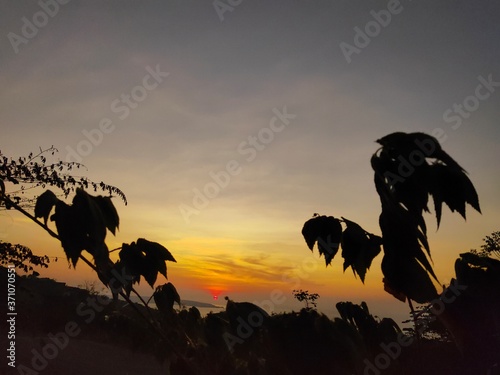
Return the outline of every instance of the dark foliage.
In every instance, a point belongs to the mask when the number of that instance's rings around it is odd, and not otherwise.
[[[480,212],[478,196],[464,169],[447,154],[435,138],[423,133],[405,133],[397,132],[376,140],[383,146],[372,158],[371,163],[375,173],[375,185],[381,201],[382,209],[380,224],[384,246],[384,257],[382,262],[385,290],[402,300],[409,298],[421,303],[429,302],[437,297],[437,292],[429,276],[437,280],[429,260],[430,256],[430,248],[427,241],[426,228],[423,212],[428,210],[427,204],[429,196],[433,197],[438,227],[441,219],[441,203],[446,203],[452,212],[457,211],[465,218],[465,207],[467,203]],[[431,164],[427,159],[435,159]]]
[[[0,242],[0,265],[3,266],[14,265],[16,268],[33,275],[39,274],[34,269],[35,266],[47,268],[50,262],[49,256],[38,256],[33,254],[32,250],[25,246],[18,244],[13,244],[1,241]]]
[[[165,315],[170,314],[173,312],[174,303],[177,302],[180,308],[181,304],[181,300],[179,295],[176,289],[173,284],[169,282],[169,283],[158,286],[155,290],[153,297],[156,305],[159,311]]]
[[[320,298],[319,294],[317,293],[310,293],[306,290],[307,291],[300,289],[298,290],[293,290],[292,293],[295,299],[296,299],[300,302],[305,302],[306,304],[306,309],[314,309],[318,306],[316,300]]]
[[[166,261],[177,262],[172,255],[166,248],[158,243],[139,238],[137,241],[130,244],[123,244],[119,254],[120,258],[115,267],[120,271],[124,270],[126,275],[132,277],[132,282],[124,287],[128,296],[132,284],[140,282],[141,275],[152,288],[157,280],[158,273],[162,274],[168,280]]]
[[[302,233],[310,250],[317,241],[320,255],[324,255],[326,264],[330,264],[338,250],[338,242],[342,245],[342,256],[344,260],[344,270],[350,266],[363,282],[372,261],[379,253],[383,243],[384,254],[382,265],[385,290],[401,301],[411,299],[421,303],[429,302],[439,296],[431,278],[438,281],[431,264],[430,247],[427,238],[427,226],[422,213],[429,212],[428,204],[429,196],[433,198],[438,228],[441,220],[443,202],[447,205],[452,212],[456,211],[466,218],[466,205],[469,204],[480,213],[478,196],[472,183],[463,168],[442,149],[436,138],[423,133],[410,133],[396,132],[377,140],[382,147],[371,157],[371,165],[374,171],[375,188],[380,198],[382,209],[379,220],[382,238],[367,232],[357,224],[346,219],[316,215],[305,223]],[[342,233],[341,222],[347,226]]]
[[[324,255],[327,267],[331,262],[338,251],[340,244],[342,247],[342,256],[344,259],[344,271],[349,267],[351,267],[355,276],[358,274],[362,282],[364,282],[366,272],[370,267],[373,259],[378,255],[381,250],[382,241],[380,237],[367,232],[357,224],[344,218],[338,219],[331,216],[321,216],[316,214],[305,223],[303,228],[302,233],[310,250],[312,251],[316,242],[321,256]],[[346,224],[346,229],[342,231],[342,222]]]
[[[481,256],[488,257],[495,257],[500,259],[500,231],[496,231],[490,234],[492,235],[487,236],[483,239],[484,243],[481,247],[480,251],[474,250],[476,249],[471,250],[471,253]]]
[[[96,262],[101,259],[103,267],[109,259],[108,251],[104,241],[106,236],[106,229],[109,229],[113,234],[119,225],[119,220],[118,215],[109,197],[105,197],[99,196],[95,197],[90,195],[80,188],[76,188],[76,193],[73,199],[72,205],[68,205],[64,201],[60,200],[49,190],[40,195],[35,206],[35,217],[43,217],[46,222],[53,208],[55,207],[55,212],[51,217],[51,221],[54,221],[64,250],[68,258],[75,267],[82,251],[86,250],[93,255]]]
[[[326,265],[329,265],[338,251],[342,234],[342,228],[339,220],[331,216],[320,216],[316,214],[313,218],[307,221],[303,226],[302,233],[311,252],[316,242],[317,244],[320,255],[324,255]]]
[[[117,195],[127,204],[126,196],[120,189],[102,182],[95,182],[85,177],[78,177],[69,173],[85,167],[78,163],[72,162],[54,161],[48,160],[59,151],[53,146],[44,150],[40,149],[37,154],[31,153],[29,155],[16,158],[10,158],[4,155],[0,151],[0,190],[2,194],[6,194],[7,200],[0,199],[0,204],[10,210],[9,200],[16,202],[18,204],[29,206],[34,201],[26,194],[29,190],[40,187],[45,188],[51,186],[59,189],[63,192],[64,198],[68,196],[78,188],[85,189],[91,188],[94,192],[102,191]],[[5,183],[9,183],[17,187],[17,189],[7,193]]]

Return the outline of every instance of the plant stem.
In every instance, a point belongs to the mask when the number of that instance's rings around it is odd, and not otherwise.
[[[155,326],[152,321],[145,316],[123,291],[119,291],[119,295],[123,297],[128,304],[144,319],[153,330],[168,346],[172,353],[185,360],[186,364],[191,367],[191,366],[181,353],[179,352],[160,329],[159,326]],[[0,195],[0,199],[27,217],[47,231],[52,236],[60,241],[60,236],[56,233],[45,224],[41,222],[35,217],[3,194]],[[96,266],[80,253],[79,258],[97,273],[98,273]],[[158,323],[154,317],[150,309],[143,299],[133,287],[132,291],[137,295],[148,311],[153,319]]]
[[[417,325],[418,318],[410,298],[408,298],[409,308],[410,306],[411,313],[414,323],[415,330],[415,334],[417,341],[420,339],[420,336]]]

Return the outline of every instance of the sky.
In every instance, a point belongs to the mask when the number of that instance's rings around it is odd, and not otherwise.
[[[349,218],[377,235],[380,206],[369,161],[378,146],[374,140],[395,131],[434,133],[446,151],[466,169],[479,194],[482,215],[469,208],[467,221],[445,209],[439,231],[434,218],[428,214],[429,237],[435,270],[443,285],[454,276],[454,262],[460,253],[480,246],[483,237],[499,229],[500,215],[498,160],[500,82],[499,3],[491,1],[314,1],[103,1],[49,0],[0,3],[0,124],[3,135],[0,150],[6,156],[19,156],[54,145],[61,160],[83,162],[86,177],[121,187],[128,199],[128,206],[114,199],[122,223],[116,237],[108,234],[108,247],[114,248],[142,237],[165,245],[178,261],[168,267],[168,276],[183,298],[208,301],[214,294],[259,303],[272,301],[276,311],[302,306],[292,299],[291,290],[299,288],[320,294],[319,310],[330,312],[338,300],[367,301],[378,315],[407,314],[407,307],[383,291],[379,255],[362,285],[349,270],[343,273],[340,253],[328,269],[316,251],[310,253],[301,235],[302,224],[316,213]],[[37,253],[60,259],[41,274],[75,285],[96,279],[83,263],[69,270],[59,243],[17,212],[1,211],[2,240],[27,245]],[[152,291],[142,281],[139,291],[149,296]]]

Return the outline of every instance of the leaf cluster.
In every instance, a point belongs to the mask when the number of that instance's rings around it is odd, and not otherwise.
[[[500,231],[497,231],[488,236],[483,239],[484,243],[481,247],[480,251],[473,250],[471,251],[481,256],[491,257],[495,256],[500,259]]]
[[[180,308],[181,304],[181,300],[179,295],[176,289],[172,283],[168,282],[168,283],[158,286],[155,290],[153,297],[156,305],[159,311],[164,314],[170,314],[173,310],[174,303],[177,302]]]
[[[359,274],[360,280],[364,283],[366,272],[370,267],[373,259],[380,253],[382,241],[380,237],[366,231],[356,223],[345,218],[339,219],[332,216],[323,216],[317,214],[304,223],[302,234],[310,250],[312,251],[316,243],[320,254],[324,256],[326,265],[330,265],[338,251],[340,246],[342,246],[342,256],[344,260],[343,267],[344,271],[349,267],[351,267],[355,276]],[[343,231],[341,223],[345,223],[346,227]]]
[[[4,266],[13,265],[17,268],[27,273],[31,273],[33,275],[39,274],[34,270],[34,266],[45,268],[48,268],[50,261],[49,256],[38,256],[33,254],[32,250],[25,246],[18,244],[13,244],[1,241],[0,242],[0,265]]]
[[[127,295],[129,295],[133,284],[140,282],[141,275],[152,288],[157,280],[158,272],[168,279],[166,261],[176,262],[176,260],[167,248],[156,242],[149,241],[140,237],[138,240],[129,244],[123,244],[119,254],[120,258],[115,267],[118,271],[128,276],[131,282],[124,286]]]
[[[376,141],[383,146],[372,156],[371,164],[375,173],[374,182],[381,201],[382,211],[379,219],[384,245],[384,258],[382,262],[385,290],[403,301],[408,297],[420,303],[428,302],[438,296],[430,277],[437,279],[430,263],[430,250],[426,233],[427,229],[423,213],[429,212],[428,205],[429,197],[433,197],[436,219],[439,227],[442,211],[442,203],[446,204],[452,212],[457,211],[466,219],[466,203],[481,213],[478,196],[472,183],[462,167],[442,149],[436,138],[423,133],[408,133],[396,132]]]
[[[1,195],[6,194],[6,189],[5,182],[17,186],[17,190],[9,192],[6,196],[11,200],[19,204],[29,204],[32,200],[24,194],[27,191],[38,187],[45,188],[50,186],[60,189],[66,198],[71,193],[75,192],[77,188],[85,189],[89,188],[96,192],[99,190],[111,194],[116,194],[127,204],[125,194],[118,188],[101,182],[97,183],[85,177],[75,176],[70,173],[85,167],[83,165],[75,162],[65,162],[60,160],[54,161],[49,160],[49,157],[53,156],[59,151],[53,146],[44,150],[40,149],[37,154],[31,153],[27,156],[23,156],[16,158],[10,158],[4,155],[0,152],[0,189]],[[0,205],[4,205],[5,209],[10,209],[9,200],[0,200]]]
[[[450,156],[444,151],[436,138],[424,133],[411,133],[395,132],[377,140],[381,147],[371,158],[371,165],[374,171],[374,183],[381,202],[382,210],[379,219],[382,237],[367,232],[357,224],[344,218],[341,220],[331,216],[321,216],[317,214],[303,225],[302,233],[311,251],[317,242],[320,255],[324,255],[326,265],[330,265],[341,244],[344,261],[344,270],[351,266],[355,275],[358,274],[363,282],[372,261],[379,253],[383,243],[384,255],[382,262],[382,271],[384,275],[384,289],[402,302],[409,298],[421,303],[429,302],[438,296],[432,278],[438,281],[431,264],[431,255],[427,235],[427,228],[423,213],[428,211],[429,200],[432,196],[438,228],[441,220],[443,202],[453,212],[457,211],[465,220],[467,203],[477,211],[481,212],[477,193],[465,170]],[[500,253],[500,234],[495,237],[487,238],[488,251]],[[341,222],[346,225],[346,229],[342,230]]]
[[[116,210],[109,197],[97,196],[90,195],[81,188],[77,188],[71,206],[61,200],[51,191],[47,190],[38,197],[35,207],[35,217],[44,219],[46,225],[49,217],[55,223],[61,243],[68,259],[75,266],[83,250],[86,250],[93,255],[96,261],[103,259],[103,263],[109,260],[108,250],[105,244],[106,229],[110,230],[114,235],[119,226],[119,218]],[[51,216],[50,214],[55,207],[55,213]]]
[[[367,346],[373,348],[379,348],[380,343],[385,342],[392,342],[397,341],[398,334],[400,334],[401,330],[395,321],[389,318],[383,318],[380,322],[372,315],[371,315],[367,304],[363,301],[360,305],[347,301],[345,302],[337,302],[336,307],[341,318],[355,328],[359,332]]]
[[[450,156],[444,151],[436,138],[424,133],[411,133],[395,132],[376,141],[383,146],[371,158],[372,167],[375,172],[375,183],[382,202],[382,206],[394,203],[404,206],[417,220],[425,233],[425,223],[422,217],[422,212],[428,212],[428,202],[430,195],[433,198],[436,218],[439,227],[442,213],[442,203],[446,204],[452,212],[457,211],[465,220],[466,216],[466,204],[470,204],[476,211],[481,212],[477,193],[465,170]]]
[[[316,300],[320,298],[319,294],[317,293],[309,293],[307,290],[305,291],[301,289],[299,290],[293,290],[292,293],[295,299],[296,299],[300,302],[301,302],[305,301],[306,305],[306,309],[309,309],[309,303],[313,308],[317,308],[317,304]]]

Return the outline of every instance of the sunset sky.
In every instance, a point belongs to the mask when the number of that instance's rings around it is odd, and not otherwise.
[[[142,237],[164,244],[179,262],[169,265],[169,277],[183,298],[209,301],[212,294],[256,302],[268,300],[273,290],[281,291],[287,298],[276,310],[302,306],[292,300],[291,289],[300,288],[321,294],[319,308],[329,312],[339,300],[370,301],[378,315],[407,310],[405,305],[383,292],[379,255],[363,284],[348,271],[343,275],[340,254],[327,269],[316,251],[311,255],[301,235],[302,224],[315,213],[343,216],[378,234],[379,199],[375,191],[369,159],[378,147],[374,140],[394,131],[438,133],[444,149],[467,170],[479,194],[483,215],[469,209],[467,222],[445,208],[439,232],[433,217],[428,215],[429,238],[436,272],[442,283],[447,283],[454,274],[454,262],[459,253],[481,246],[483,237],[500,228],[499,161],[500,75],[500,3],[489,1],[443,1],[439,2],[395,1],[233,1],[234,6],[224,1],[66,1],[0,2],[0,125],[3,133],[0,149],[6,156],[19,156],[54,145],[60,159],[83,162],[88,178],[118,186],[126,193],[129,204],[114,200],[122,221],[116,238],[109,234],[108,247],[114,248]],[[70,271],[59,243],[15,211],[0,211],[1,240],[28,245],[36,253],[60,257],[43,275],[76,285],[95,278],[83,263]],[[142,281],[140,291],[148,295],[152,292]]]

